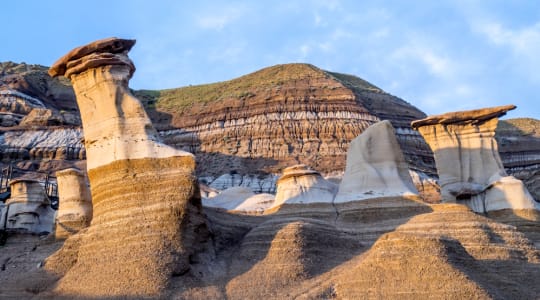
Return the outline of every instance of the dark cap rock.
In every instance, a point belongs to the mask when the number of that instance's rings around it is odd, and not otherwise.
[[[62,57],[51,66],[48,72],[51,77],[61,76],[65,75],[70,62],[79,60],[84,57],[91,54],[97,54],[106,53],[115,54],[126,53],[132,48],[136,41],[131,39],[122,39],[114,37],[98,40],[83,46],[77,47]]]
[[[498,117],[504,116],[507,112],[516,108],[516,105],[507,105],[501,106],[465,111],[451,112],[439,115],[435,115],[419,120],[413,121],[410,126],[414,129],[424,126],[439,124],[471,123],[480,123],[487,120]]]

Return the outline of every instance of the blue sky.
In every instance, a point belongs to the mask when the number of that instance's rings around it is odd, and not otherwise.
[[[174,1],[110,0],[106,1],[18,0],[2,2],[0,60],[49,65],[73,48],[101,38],[113,36],[138,39],[130,55],[138,68],[130,87],[137,89],[162,89],[227,80],[276,64],[299,62],[311,63],[323,69],[356,75],[409,102],[429,114],[516,103],[518,109],[508,113],[508,117],[532,117],[540,120],[540,1],[481,1],[360,1],[356,0],[272,1]]]

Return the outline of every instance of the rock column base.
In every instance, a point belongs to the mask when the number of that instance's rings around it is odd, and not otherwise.
[[[201,213],[200,196],[196,178],[193,174],[195,163],[191,156],[136,159],[116,161],[110,164],[88,171],[91,185],[94,214],[91,226],[81,235],[77,256],[74,264],[60,281],[55,291],[61,295],[73,295],[89,297],[157,297],[166,289],[170,277],[175,274],[181,274],[189,271],[189,259],[208,236],[205,222]],[[56,256],[46,268],[53,271],[56,263],[61,270],[62,263]],[[62,249],[55,256],[62,255]],[[68,240],[65,245],[72,245]]]

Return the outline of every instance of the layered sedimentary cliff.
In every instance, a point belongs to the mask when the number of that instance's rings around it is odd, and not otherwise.
[[[223,189],[239,185],[249,187],[255,192],[275,192],[277,177],[283,168],[303,162],[326,176],[342,173],[345,165],[345,155],[350,141],[370,125],[380,120],[391,120],[407,163],[416,172],[412,174],[418,191],[429,201],[438,201],[438,188],[433,181],[436,176],[433,154],[418,133],[409,127],[410,121],[424,117],[422,112],[404,101],[383,91],[358,77],[325,71],[311,65],[301,64],[289,64],[270,67],[226,82],[158,91],[141,90],[135,92],[149,111],[150,117],[166,143],[196,154],[198,165],[197,175],[216,188]],[[64,79],[51,79],[43,66],[9,63],[2,63],[0,69],[0,125],[19,132],[37,129],[29,127],[17,128],[33,109],[45,108],[59,113],[65,121],[61,126],[41,126],[42,133],[77,123],[78,113],[70,83]],[[538,131],[531,131],[536,120],[510,120],[502,122],[496,136],[499,142],[502,161],[508,173],[522,180],[536,199],[540,198],[538,147]],[[21,147],[0,143],[0,154],[7,160],[24,160],[23,166],[56,171],[53,166],[41,166],[40,161],[58,156],[59,160],[64,160],[63,152],[67,151],[69,159],[82,159],[85,155],[77,140],[73,139],[47,148],[29,144]],[[60,164],[63,168],[71,165]],[[52,121],[59,119],[51,116]]]
[[[499,146],[499,150],[500,156],[507,173],[523,181],[534,198],[540,202],[540,120],[525,118],[520,119],[515,119],[501,120],[498,125],[495,137]]]
[[[139,92],[152,111],[150,115],[155,123],[160,124],[161,133],[167,143],[195,152],[201,162],[199,169],[200,173],[217,176],[233,170],[243,173],[250,171],[276,172],[285,167],[299,163],[306,164],[323,173],[344,169],[345,157],[349,142],[372,124],[382,119],[390,119],[396,128],[398,136],[409,162],[418,169],[432,171],[429,150],[417,133],[410,130],[409,121],[424,117],[423,113],[411,105],[354,76],[328,72],[308,64],[290,64],[270,67],[227,82],[163,91],[159,93]]]
[[[8,63],[0,63],[0,165],[15,164],[20,168],[30,171],[39,170],[53,172],[59,169],[74,166],[79,161],[85,159],[85,151],[82,141],[82,132],[80,126],[80,119],[71,84],[64,79],[54,79],[48,75],[46,67],[35,65]]]
[[[91,186],[93,217],[91,225],[63,242],[10,239],[0,255],[2,288],[0,298],[74,298],[255,299],[461,298],[530,299],[540,294],[539,210],[487,211],[488,219],[459,204],[425,204],[414,192],[404,158],[389,122],[384,121],[366,130],[351,143],[345,177],[340,188],[349,192],[343,201],[335,201],[336,185],[305,165],[283,169],[275,201],[272,195],[256,196],[249,189],[236,187],[218,194],[210,187],[204,187],[205,201],[215,207],[201,207],[193,155],[164,145],[140,103],[126,87],[135,67],[127,55],[135,41],[113,38],[98,41],[72,50],[51,69],[51,75],[67,75],[73,82],[81,110],[88,156],[87,169]],[[506,109],[498,109],[423,119],[424,132],[434,149],[441,177],[443,196],[464,197],[463,189],[453,194],[455,186],[470,191],[480,183],[486,189],[509,191],[493,137],[497,117]],[[255,182],[263,178],[230,171],[217,184],[234,181]],[[239,156],[235,162],[241,167],[251,166],[255,173],[267,158]],[[83,197],[85,184],[79,173],[68,171],[65,175],[76,175],[75,189],[69,191],[75,203]],[[345,85],[360,85],[370,94],[374,88],[361,80],[331,73]],[[385,99],[365,103],[365,111],[407,109],[398,105],[387,109]],[[232,166],[228,154],[212,152],[214,164],[224,159],[224,166]],[[270,159],[275,162],[267,171],[286,162],[280,151]],[[398,120],[390,120],[402,133],[406,125]],[[60,250],[38,263],[34,257],[44,258],[61,246]],[[498,223],[491,218],[518,225],[512,226]],[[478,172],[472,162],[487,172]],[[285,118],[273,125],[290,122]],[[316,135],[306,134],[306,139],[314,139]],[[160,125],[177,122],[173,118]],[[232,105],[235,114],[242,112]],[[210,102],[209,107],[221,109]]]

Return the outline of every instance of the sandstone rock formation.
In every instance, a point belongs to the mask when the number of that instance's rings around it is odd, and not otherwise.
[[[275,193],[275,182],[282,168],[301,162],[305,163],[318,170],[325,176],[344,169],[348,143],[359,134],[357,120],[346,118],[346,114],[330,118],[326,111],[350,111],[362,106],[376,119],[364,118],[368,125],[378,120],[388,119],[392,122],[405,158],[412,170],[421,176],[412,178],[419,192],[427,202],[439,202],[438,187],[432,184],[436,177],[433,154],[418,132],[411,129],[409,122],[426,116],[416,108],[357,77],[321,70],[314,66],[303,64],[288,64],[270,67],[226,82],[168,90],[136,91],[150,111],[151,116],[166,143],[195,153],[199,162],[197,174],[221,190],[234,186],[249,186],[256,193]],[[34,108],[44,107],[60,113],[68,124],[80,124],[73,90],[68,79],[61,77],[51,78],[47,73],[47,67],[6,62],[0,64],[0,126],[16,128],[23,118]],[[523,181],[535,199],[540,199],[540,163],[538,151],[540,139],[538,120],[530,119],[500,121],[496,136],[502,161],[507,173]],[[63,145],[56,149],[17,149],[3,146],[0,129],[0,156],[24,160],[19,165],[53,172],[74,165],[74,160],[66,163],[61,156],[55,157],[57,150],[64,153]],[[284,157],[274,159],[269,147],[276,146],[267,141],[283,139],[292,151]],[[274,103],[284,109],[270,127],[260,123],[267,119],[265,110],[271,111]],[[183,127],[187,119],[197,124],[208,124],[207,119],[223,120],[223,127],[199,128]],[[348,108],[338,108],[336,99],[355,99],[347,102]],[[242,115],[260,116],[244,123]],[[251,145],[251,155],[245,156],[246,148]],[[312,148],[311,154],[306,156],[303,150]],[[28,151],[36,152],[36,156],[28,157]],[[60,128],[41,128],[43,132]],[[309,114],[312,105],[317,114]],[[291,120],[286,116],[295,116],[298,120]],[[250,137],[241,135],[255,131]],[[47,162],[52,156],[57,162]],[[310,115],[306,122],[299,120]]]
[[[274,201],[274,195],[265,193],[261,194],[254,194],[251,189],[240,186],[236,186],[227,189],[212,197],[207,198],[203,198],[202,202],[203,206],[217,208],[239,212],[254,213],[261,213],[272,205]]]
[[[501,224],[474,214],[462,205],[448,204],[431,205],[433,212],[415,216],[392,232],[381,236],[370,250],[336,270],[335,277],[321,280],[320,285],[313,284],[311,293],[331,288],[336,299],[382,298],[386,299],[401,298],[405,295],[412,298],[499,298],[503,299],[526,298],[534,298],[536,279],[531,283],[524,274],[530,272],[536,273],[540,259],[539,252],[523,234],[516,231],[515,227]]]
[[[199,187],[201,195],[201,198],[210,198],[215,196],[219,194],[219,190],[212,188],[205,184],[199,182]]]
[[[500,156],[506,171],[510,175],[515,177],[523,182],[536,201],[540,201],[540,120],[527,118],[512,119],[500,120],[495,135],[499,149]]]
[[[244,187],[240,187],[236,186],[238,187],[233,187],[220,192],[219,194],[211,198],[203,199],[202,203],[204,206],[211,207],[222,208],[228,210],[232,210],[242,203],[250,197],[256,195],[249,189]]]
[[[0,102],[3,102],[1,93],[6,92],[18,99],[19,103],[27,106],[29,101],[42,104],[45,106],[37,105],[41,107],[53,108],[60,111],[73,112],[78,116],[74,92],[68,79],[63,77],[58,77],[54,78],[48,75],[48,67],[23,63],[5,62],[0,62]],[[4,111],[4,107],[0,110]]]
[[[154,153],[159,139],[151,127],[146,137],[140,133],[140,124],[150,124],[126,87],[132,65],[124,54],[127,43],[109,39],[71,52],[76,59],[57,69],[60,75],[65,70],[77,84],[78,93],[89,95],[79,99],[116,110],[106,142],[95,133],[93,144],[116,151],[140,147],[139,143],[148,149],[120,155],[134,158],[109,161],[112,153],[96,161],[96,154],[89,158],[95,217],[91,226],[63,241],[43,240],[31,235],[10,236],[0,252],[0,298],[31,299],[74,298],[261,299],[462,298],[535,299],[540,293],[540,226],[538,210],[506,211],[489,211],[485,218],[458,204],[431,205],[403,196],[382,197],[349,202],[322,202],[270,207],[274,196],[261,194],[250,196],[231,210],[208,207],[204,209],[212,239],[210,247],[200,247],[208,233],[201,214],[192,156],[136,158],[141,153]],[[411,130],[408,123],[418,111],[406,103],[355,77],[323,71],[304,65],[286,65],[265,69],[249,84],[243,79],[212,85],[185,88],[186,93],[173,90],[156,92],[163,98],[144,98],[146,105],[157,108],[152,114],[168,143],[197,152],[203,165],[198,169],[205,182],[221,189],[236,185],[264,191],[274,183],[276,170],[304,160],[325,173],[338,174],[331,168],[344,168],[346,142],[360,133],[348,134],[361,123],[353,112],[361,105],[375,120],[364,118],[366,127],[380,119],[391,119],[407,162],[413,162],[415,183],[422,183],[422,191],[433,190],[429,164],[430,153],[418,132]],[[6,123],[14,128],[0,129],[0,146],[8,136],[10,144],[17,145],[17,134],[24,138],[20,148],[32,153],[35,140],[47,145],[45,136],[60,138],[76,128],[36,128],[19,128],[17,116],[7,111]],[[534,170],[536,147],[518,145],[535,137],[517,136],[512,132],[504,136],[508,151],[519,155],[508,160],[516,172]],[[31,84],[22,93],[41,99],[48,109],[53,102],[29,91],[42,91]],[[94,121],[89,105],[82,105],[87,125]],[[96,74],[96,78],[117,78],[93,83],[88,74]],[[191,98],[202,102],[177,104],[173,101]],[[59,247],[63,248],[48,258],[44,268],[35,268]],[[196,125],[178,129],[176,123],[191,122]],[[208,197],[217,191],[205,188],[201,195]],[[320,179],[303,167],[304,176]],[[495,222],[491,218],[518,225],[510,226]],[[271,144],[273,140],[287,143],[287,147]],[[8,83],[12,88],[17,84],[19,76]],[[4,76],[0,62],[0,90]],[[303,149],[310,150],[310,156],[302,156]],[[101,98],[100,89],[111,91]],[[25,80],[33,77],[25,71]],[[511,186],[504,182],[504,190]]]
[[[218,190],[224,190],[233,187],[239,186],[248,188],[252,191],[256,193],[275,193],[276,189],[276,182],[278,178],[278,175],[269,174],[265,175],[261,174],[246,174],[242,175],[235,172],[224,174],[216,178],[212,176],[204,176],[200,178],[211,187]]]
[[[88,180],[83,172],[75,168],[71,168],[56,172],[57,184],[58,184],[59,204],[58,210],[56,216],[56,224],[55,237],[58,239],[64,239],[72,235],[89,226],[92,218],[92,206],[90,190],[88,184]]]
[[[372,124],[382,120],[390,120],[396,128],[397,135],[408,162],[414,167],[421,171],[434,173],[432,154],[420,135],[409,127],[410,121],[426,116],[421,111],[404,101],[357,77],[325,71],[309,64],[289,64],[272,66],[227,82],[161,91],[138,91],[148,108],[150,116],[160,131],[166,143],[195,153],[199,161],[198,172],[201,176],[217,177],[235,171],[241,176],[257,172],[279,174],[283,168],[296,164],[305,164],[325,174],[344,170],[347,147],[350,141]]]
[[[540,205],[536,203],[525,187],[522,182],[511,176],[507,176],[498,152],[497,142],[494,138],[498,118],[516,107],[512,105],[461,112],[449,113],[412,122],[412,127],[420,131],[434,152],[439,176],[439,180],[443,202],[453,202],[457,201],[465,203],[475,211],[483,213],[490,211],[506,209],[539,209]]]
[[[26,129],[28,130],[17,129],[8,131],[3,134],[3,142],[0,146],[1,159],[6,162],[21,160],[39,161],[50,160],[54,159],[59,160],[83,160],[86,156],[86,151],[82,142],[83,138],[82,130],[75,128],[43,128],[39,129]]]
[[[54,111],[50,109],[42,108],[33,108],[21,121],[19,124],[21,126],[46,126],[69,125],[79,125],[79,120],[74,116],[65,114],[63,115],[58,112]]]
[[[27,232],[40,234],[53,232],[54,220],[55,211],[51,207],[44,188],[39,181],[30,179],[20,179],[10,181],[11,196],[6,202],[0,220],[0,224],[5,225],[5,229],[12,230],[21,230]]]
[[[275,195],[266,193],[257,194],[252,196],[248,198],[235,208],[236,211],[251,213],[263,213],[267,209],[273,206],[275,199]]]
[[[339,203],[374,198],[402,196],[413,196],[418,194],[410,176],[408,166],[400,150],[392,125],[389,121],[382,121],[371,126],[351,142],[347,157],[347,167],[334,202]]]
[[[321,174],[305,165],[296,165],[283,170],[283,174],[277,182],[277,191],[273,206],[279,206],[285,204],[299,204],[322,203],[332,203],[337,191],[337,185],[324,179]]]
[[[76,235],[66,241],[66,246],[47,261],[46,269],[63,276],[54,291],[60,295],[75,295],[89,297],[157,297],[163,292],[173,274],[182,274],[190,269],[190,259],[207,237],[205,221],[200,212],[201,206],[197,180],[194,175],[195,161],[192,154],[174,149],[161,143],[158,135],[139,101],[130,93],[128,82],[135,69],[127,53],[136,41],[113,38],[108,38],[74,49],[52,66],[49,72],[54,76],[65,75],[71,80],[76,94],[84,130],[88,174],[91,188],[93,211],[92,225],[80,235]]]

